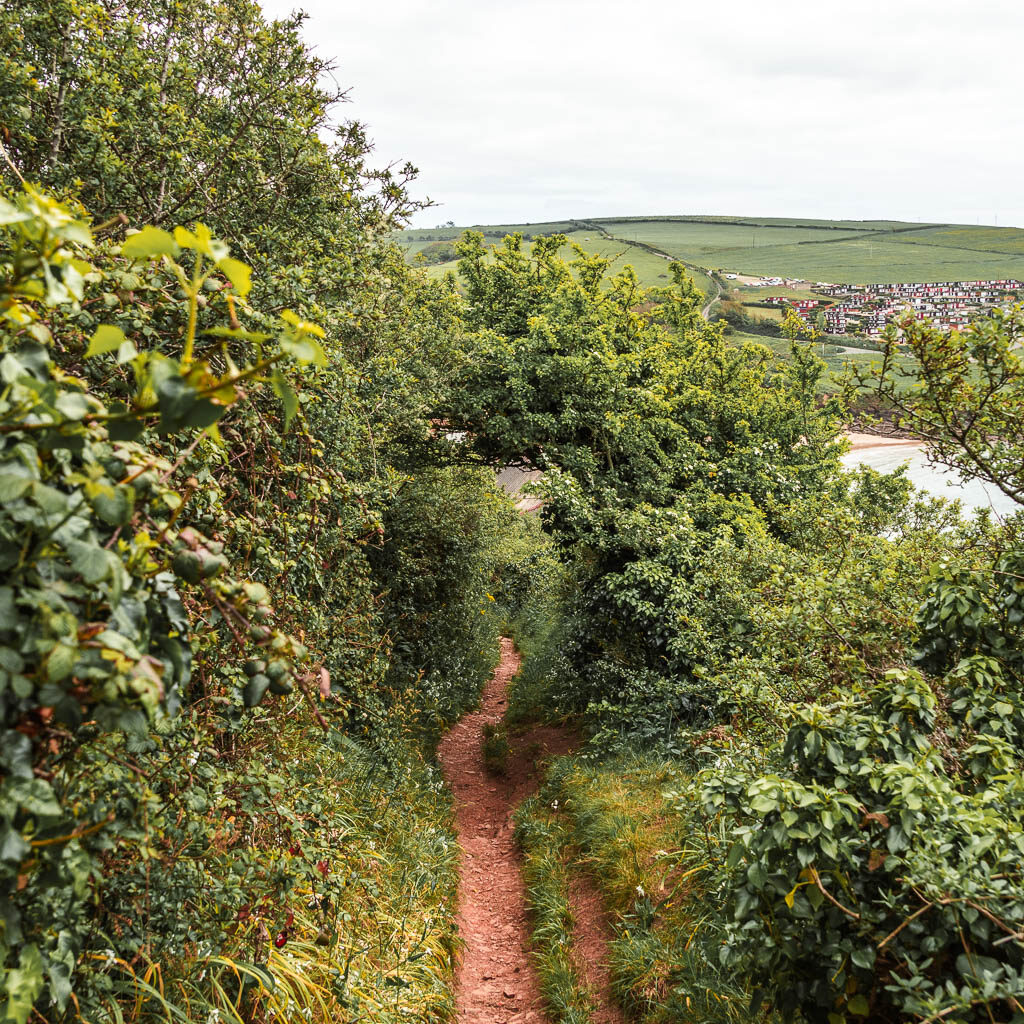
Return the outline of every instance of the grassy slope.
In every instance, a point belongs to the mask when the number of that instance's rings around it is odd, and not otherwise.
[[[538,798],[523,805],[517,815],[518,835],[526,853],[528,894],[535,922],[534,941],[538,963],[560,1024],[588,1021],[579,982],[565,953],[572,936],[565,922],[566,862],[584,866],[599,889],[615,935],[608,951],[614,994],[632,1019],[645,1024],[737,1024],[751,1019],[746,1012],[750,996],[741,979],[731,978],[717,966],[722,909],[709,891],[712,862],[724,856],[719,836],[707,833],[698,819],[696,793],[689,775],[681,765],[642,757],[596,763],[592,757],[569,756],[556,761]],[[675,794],[687,793],[683,802]]]
[[[1024,276],[1024,230],[955,225],[921,226],[891,222],[833,222],[827,228],[808,221],[741,223],[656,220],[600,221],[609,231],[622,232],[692,262],[733,272],[855,283],[875,283]]]
[[[753,217],[657,218],[600,218],[593,222],[620,239],[645,243],[697,266],[765,276],[773,275],[852,283],[876,283],[1002,277],[1024,278],[1024,229],[963,225],[920,225],[889,221],[825,221]],[[489,240],[497,240],[504,232],[518,230],[531,235],[559,231],[590,239],[586,244],[595,251],[605,251],[595,230],[580,230],[579,222],[560,222],[483,226]],[[398,239],[408,249],[426,238],[455,238],[463,227],[426,229],[404,232]],[[628,255],[646,285],[660,283],[659,271],[643,257],[659,258],[636,249]]]
[[[601,254],[611,259],[610,273],[617,273],[627,265],[632,265],[643,287],[667,286],[670,282],[668,261],[643,249],[608,239],[595,230],[576,230],[564,231],[569,241],[560,254],[565,260],[573,257],[572,244],[577,244],[587,252]],[[420,238],[409,238],[405,233],[397,239],[410,259],[434,242]],[[456,262],[427,266],[426,271],[429,278],[438,278],[456,269]],[[714,287],[708,275],[695,271],[692,275],[697,286],[706,294],[714,294]],[[488,235],[486,241],[490,244],[497,244],[499,238]]]

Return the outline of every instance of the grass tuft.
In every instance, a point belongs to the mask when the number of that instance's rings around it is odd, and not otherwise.
[[[523,851],[523,872],[533,924],[532,932],[533,954],[537,968],[542,994],[555,1024],[590,1024],[594,1002],[585,987],[571,953],[573,940],[573,917],[568,898],[568,880],[566,864],[569,855],[568,834],[563,824],[537,796],[524,802],[515,814],[516,837]]]
[[[506,728],[500,723],[486,723],[483,728],[482,746],[485,766],[488,772],[493,775],[505,775],[507,771],[510,748]]]

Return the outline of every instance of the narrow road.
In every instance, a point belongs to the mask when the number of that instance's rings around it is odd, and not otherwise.
[[[706,319],[709,315],[712,306],[717,302],[721,295],[721,287],[714,278],[710,278],[716,289],[716,293],[707,303],[703,308],[700,315]]]
[[[578,737],[568,729],[540,725],[512,739],[507,774],[500,778],[488,774],[484,764],[482,746],[483,725],[500,721],[506,709],[508,684],[518,671],[521,659],[510,638],[501,638],[501,661],[484,691],[479,709],[463,717],[446,735],[437,749],[443,773],[454,795],[460,850],[458,928],[465,947],[456,972],[456,1024],[544,1024],[548,1022],[529,950],[529,921],[518,848],[513,835],[512,814],[519,804],[537,789],[538,762],[567,753],[577,745]],[[591,1024],[622,1024],[621,1010],[612,1003],[606,962],[609,933],[597,893],[589,879],[582,876],[574,885],[571,900],[576,920],[575,938],[581,967],[598,1005]]]

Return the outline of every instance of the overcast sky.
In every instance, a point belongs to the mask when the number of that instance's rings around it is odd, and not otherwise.
[[[923,220],[1024,226],[1022,103],[1024,95],[1024,5],[1015,0],[736,0],[696,4],[681,0],[358,0],[262,0],[270,17],[301,9],[309,14],[304,35],[321,56],[335,59],[338,83],[352,88],[345,114],[367,123],[379,162],[411,160],[421,171],[415,190],[439,205],[417,216],[416,225],[522,222],[574,217],[655,214],[715,214]]]

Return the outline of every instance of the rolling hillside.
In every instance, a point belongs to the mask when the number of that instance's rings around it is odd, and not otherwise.
[[[510,231],[522,231],[526,236],[563,232],[586,248],[616,257],[616,266],[631,262],[645,285],[663,283],[663,259],[650,249],[684,261],[692,267],[733,273],[859,284],[982,279],[996,277],[1024,278],[1024,229],[985,226],[911,223],[892,221],[840,221],[739,217],[630,217],[511,225],[475,226],[494,242]],[[436,240],[457,238],[465,228],[447,227],[403,232],[398,239],[411,256]],[[706,291],[710,284],[706,278],[697,281]]]

